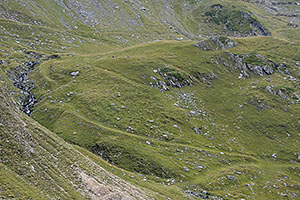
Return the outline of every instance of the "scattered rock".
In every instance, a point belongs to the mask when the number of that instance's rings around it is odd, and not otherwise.
[[[267,105],[262,102],[264,101],[251,99],[250,102],[251,105],[255,106],[258,110],[260,112],[264,110],[270,109],[271,108]]]
[[[242,175],[242,172],[236,171],[235,173],[239,175]]]
[[[270,94],[275,95],[277,94],[275,90],[273,90],[273,86],[266,86],[265,90],[270,93]]]
[[[165,134],[162,136],[164,140],[169,140],[169,139],[168,135]]]
[[[289,69],[287,68],[285,64],[280,64],[277,68],[280,73],[284,74],[289,75],[290,73]]]
[[[232,181],[236,181],[238,179],[234,176],[228,175],[226,177],[227,179]]]
[[[183,191],[188,194],[196,197],[202,199],[209,199],[209,195],[210,196],[208,192],[204,190],[205,191],[199,192],[187,190]],[[220,199],[216,197],[215,199]],[[214,198],[213,196],[212,198]]]
[[[264,60],[266,59],[266,57],[260,54],[257,54],[256,57]]]
[[[75,77],[76,76],[80,73],[79,71],[75,71],[70,73],[71,75],[71,76]]]
[[[183,168],[185,172],[189,172],[190,171],[187,167],[183,167]]]
[[[58,55],[52,55],[47,58],[48,59],[57,59],[61,57]]]
[[[219,4],[216,4],[210,7],[214,8],[212,9],[218,10],[222,10],[223,8],[223,6]]]
[[[288,99],[288,95],[284,89],[280,89],[278,93],[278,96],[284,99]]]
[[[288,195],[284,193],[279,194],[284,197],[288,197]]]
[[[296,193],[290,192],[290,196],[295,199],[297,199],[297,197],[298,197]]]
[[[196,134],[202,134],[201,128],[195,127],[194,126],[194,130]]]
[[[194,116],[195,114],[196,116],[196,112],[194,111],[190,111],[190,115]]]

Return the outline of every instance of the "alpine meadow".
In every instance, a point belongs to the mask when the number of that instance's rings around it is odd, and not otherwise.
[[[84,200],[195,200],[204,199],[227,200],[276,200],[282,199],[295,200],[300,199],[300,0],[0,0],[0,200]]]

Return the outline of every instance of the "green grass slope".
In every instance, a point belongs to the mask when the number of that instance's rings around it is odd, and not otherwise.
[[[1,195],[5,198],[35,197],[68,199],[73,198],[99,198],[89,184],[102,184],[114,191],[111,195],[130,195],[134,198],[145,198],[144,193],[132,186],[124,186],[125,182],[119,185],[112,180],[117,176],[134,185],[143,188],[147,195],[157,199],[299,199],[300,183],[299,113],[300,53],[299,22],[297,1],[284,2],[275,0],[258,2],[250,0],[238,1],[201,0],[127,1],[100,1],[94,0],[78,1],[52,1],[36,0],[20,1],[4,1],[0,8],[0,54],[1,80],[6,80],[8,84],[0,87],[8,89],[2,91],[1,118],[1,153],[6,156],[1,163]],[[35,102],[30,119],[16,110],[15,105],[4,103],[12,96],[21,108],[23,103],[32,100],[30,95],[34,95]],[[269,37],[245,37],[256,35],[269,35]],[[12,125],[24,123],[26,128]],[[213,36],[223,37],[206,39]]]
[[[139,189],[129,184],[106,171],[86,156],[48,130],[19,111],[7,91],[5,82],[1,81],[1,90],[0,94],[1,102],[0,111],[1,115],[0,132],[1,139],[0,164],[0,198],[3,199],[99,199],[148,199],[147,195]]]
[[[204,196],[203,191],[208,191],[210,195],[229,199],[228,193],[237,198],[255,197],[259,199],[278,198],[284,195],[293,196],[298,193],[299,177],[294,169],[298,169],[299,135],[298,115],[299,109],[297,97],[292,95],[299,93],[298,80],[299,70],[296,65],[299,53],[299,45],[267,37],[236,39],[237,47],[223,51],[203,51],[193,46],[194,42],[183,42],[167,41],[145,44],[105,53],[87,55],[79,53],[70,58],[64,57],[43,63],[32,74],[32,79],[44,88],[38,87],[33,91],[41,100],[34,109],[33,118],[70,143],[81,146],[124,170],[141,175],[141,180],[146,179],[150,185],[165,184],[196,192]],[[278,65],[285,62],[291,74],[282,74],[274,68],[275,72],[271,75],[260,76],[248,71],[250,78],[240,78],[241,71],[231,55],[247,55],[242,62],[254,65],[267,64],[270,60]],[[267,86],[272,86],[274,90],[285,92],[291,96],[287,99],[270,93],[266,90]],[[171,79],[175,82],[182,83],[181,87],[164,85],[170,89],[164,90],[163,82]],[[76,77],[70,75],[73,71],[80,71]],[[191,85],[184,85],[186,80],[190,81]],[[284,46],[290,46],[288,51]],[[251,187],[245,185],[254,183]]]

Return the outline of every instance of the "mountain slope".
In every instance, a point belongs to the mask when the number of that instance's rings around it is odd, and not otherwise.
[[[260,1],[178,0],[174,1],[114,0],[109,1],[87,0],[25,0],[3,1],[0,7],[0,68],[0,80],[7,80],[2,93],[4,100],[1,105],[1,116],[5,116],[1,127],[1,151],[4,159],[2,164],[1,183],[5,183],[5,196],[14,195],[18,198],[41,195],[45,198],[95,198],[92,185],[112,189],[111,195],[144,199],[146,195],[156,199],[298,199],[300,188],[299,166],[300,160],[299,138],[300,62],[299,5],[297,1]],[[17,111],[16,106],[31,117],[27,117]],[[24,123],[27,128],[11,125]],[[13,98],[17,105],[12,105],[9,98]],[[140,186],[144,192],[130,185]],[[128,181],[128,185],[115,176]],[[6,138],[15,144],[6,143]],[[17,146],[23,157],[18,155]]]
[[[245,36],[250,35],[269,35],[268,29],[258,21],[265,20],[257,14],[253,12],[245,3],[241,2],[203,1],[204,0],[190,1],[179,0],[177,1],[137,1],[139,0],[125,1],[118,0],[112,1],[98,1],[94,0],[86,1],[52,1],[48,2],[43,0],[38,1],[30,0],[25,2],[14,0],[12,1],[7,1],[1,6],[0,15],[4,18],[19,22],[25,24],[36,25],[63,30],[85,36],[99,37],[107,32],[114,34],[121,34],[125,41],[141,38],[144,39],[155,39],[171,37],[175,38],[175,35],[179,33],[189,38],[199,38],[199,35],[208,36],[208,35],[217,34],[241,35]],[[221,20],[226,18],[229,23]],[[97,31],[99,34],[92,34]],[[262,10],[257,11],[264,12]]]
[[[288,43],[271,38],[249,38],[235,40],[238,46],[230,50],[204,51],[193,46],[193,42],[179,42],[171,41],[151,43],[102,54],[78,55],[71,58],[62,58],[43,64],[32,75],[37,85],[48,85],[35,90],[36,95],[43,98],[36,106],[32,117],[69,142],[87,149],[111,163],[129,171],[141,174],[151,183],[173,184],[187,191],[195,189],[200,196],[204,190],[209,191],[211,195],[226,197],[227,192],[241,198],[246,195],[258,197],[264,194],[264,198],[277,198],[280,193],[287,193],[284,185],[276,192],[269,193],[262,189],[267,182],[275,183],[277,176],[271,173],[278,172],[278,177],[287,176],[294,186],[288,190],[294,195],[300,179],[288,170],[298,165],[299,137],[297,133],[299,129],[298,118],[299,106],[293,92],[298,93],[298,79],[288,78],[297,76],[299,70],[292,72],[295,62],[285,57],[300,49],[298,45],[290,45],[290,51],[276,49],[278,44],[281,48]],[[272,67],[272,61],[278,67],[284,58],[290,74],[284,74],[285,67],[278,69]],[[245,191],[244,186],[250,180],[256,185],[251,188],[258,192]],[[265,66],[267,71],[273,71],[268,74],[259,66]],[[72,77],[71,72],[80,72]],[[267,92],[270,85],[272,93]],[[208,186],[206,182],[211,182],[212,186]],[[234,176],[233,180],[225,178]]]
[[[0,126],[1,140],[1,161],[0,180],[1,184],[0,191],[0,197],[3,199],[66,199],[129,199],[147,199],[146,194],[140,190],[107,172],[71,146],[63,141],[54,134],[27,117],[17,109],[11,98],[5,88],[5,84],[1,80],[1,110],[1,122]]]

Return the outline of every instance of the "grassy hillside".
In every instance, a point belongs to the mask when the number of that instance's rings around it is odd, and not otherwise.
[[[1,140],[1,161],[0,180],[1,184],[0,191],[0,199],[95,199],[99,198],[104,199],[147,199],[146,194],[140,190],[111,174],[106,171],[88,157],[70,145],[42,126],[19,111],[6,89],[6,83],[1,80],[1,111],[1,122],[0,126]]]
[[[69,142],[85,148],[123,169],[140,174],[148,180],[165,184],[174,179],[174,184],[186,190],[190,189],[205,190],[212,194],[226,196],[228,192],[240,198],[252,195],[257,198],[264,194],[266,198],[275,198],[286,191],[285,187],[274,189],[278,192],[270,192],[266,189],[262,190],[267,182],[278,180],[277,175],[272,175],[275,171],[282,176],[286,176],[297,183],[299,179],[288,170],[297,166],[299,144],[298,105],[296,96],[286,99],[268,92],[266,87],[273,85],[274,90],[286,91],[290,95],[299,92],[297,88],[299,72],[294,59],[287,59],[287,55],[299,56],[299,46],[275,39],[263,38],[236,39],[237,47],[226,51],[203,51],[193,46],[193,42],[177,42],[171,41],[146,44],[106,53],[87,55],[78,55],[71,58],[62,58],[42,64],[32,75],[37,85],[44,85],[44,88],[36,88],[35,93],[41,100],[35,107],[33,118]],[[250,78],[239,78],[241,71],[230,54],[239,55],[248,55],[243,62],[262,64],[271,60],[278,65],[285,62],[292,74],[286,75],[281,73],[274,68],[274,74],[261,77],[248,71]],[[158,82],[166,81],[168,77],[175,77],[174,82],[182,83],[186,80],[190,80],[192,85],[179,87],[165,86],[169,88],[166,92]],[[253,193],[250,189],[244,190],[247,181],[253,181],[258,192]],[[298,185],[293,186],[288,191],[296,193]],[[75,78],[69,74],[74,71],[80,71]],[[229,175],[235,176],[237,180],[226,180]],[[290,45],[290,51],[280,47]],[[266,56],[260,59],[256,55]],[[263,166],[275,166],[268,169]],[[211,182],[212,186],[207,185],[207,181]]]
[[[0,144],[3,151],[3,169],[0,177],[4,187],[3,197],[31,197],[37,194],[44,195],[42,199],[49,198],[96,198],[85,180],[97,181],[112,190],[112,195],[123,195],[123,199],[133,198],[182,199],[299,199],[300,183],[299,113],[300,89],[300,48],[298,6],[297,1],[286,3],[279,1],[205,1],[168,1],[92,1],[15,1],[6,1],[0,7],[1,44],[0,61],[2,84],[2,95],[5,100],[1,104],[3,120],[0,133],[15,144],[6,143],[4,138]],[[19,145],[24,156],[14,157],[14,147]],[[19,107],[32,118],[18,112],[15,107]],[[8,96],[12,96],[18,105],[13,105]],[[29,153],[34,145],[37,155]],[[130,183],[126,185],[115,175]],[[24,123],[26,127],[11,126]],[[141,187],[143,192],[129,184]],[[23,136],[32,135],[33,139]]]

